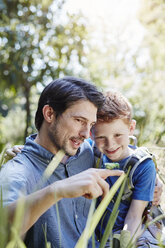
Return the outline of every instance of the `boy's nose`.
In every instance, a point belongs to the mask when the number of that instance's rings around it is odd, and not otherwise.
[[[106,144],[107,148],[112,149],[114,146],[114,142],[113,138],[110,138],[106,140]]]

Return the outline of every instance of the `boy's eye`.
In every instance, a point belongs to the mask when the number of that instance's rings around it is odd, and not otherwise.
[[[106,137],[103,136],[99,136],[101,137],[97,137],[94,139],[101,140],[99,139],[104,139]]]

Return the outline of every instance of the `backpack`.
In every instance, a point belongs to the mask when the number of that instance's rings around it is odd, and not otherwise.
[[[123,167],[124,172],[127,173],[128,170],[130,170],[129,173],[124,190],[121,201],[126,201],[131,202],[131,197],[134,187],[132,178],[135,171],[138,166],[144,161],[148,159],[153,159],[154,163],[157,170],[157,165],[155,155],[149,152],[149,150],[145,147],[137,147],[136,149],[136,144],[137,142],[135,137],[131,136],[134,142],[134,146],[130,147],[134,149],[134,153],[126,160],[126,162]],[[144,215],[143,213],[144,219],[144,223],[148,221],[154,218],[163,214],[163,212],[160,206],[152,206],[152,202],[149,202],[148,205],[144,211]],[[147,228],[154,238],[156,238],[158,232],[161,233],[162,229],[165,225],[165,218],[160,219],[162,220],[157,221],[153,224]],[[93,149],[95,158],[95,162],[96,168],[101,168],[103,163],[103,154],[99,151],[94,142],[93,143],[92,145]],[[113,200],[114,202],[117,196],[114,196]]]
[[[150,153],[146,147],[140,147],[136,148],[135,146],[130,147],[134,149],[134,153],[129,157],[123,167],[124,172],[127,173],[127,172],[130,167],[130,170],[126,184],[122,198],[122,200],[131,200],[132,190],[133,192],[134,187],[132,178],[135,171],[139,164],[148,159],[152,159],[154,162],[155,164],[155,156],[151,153]],[[93,148],[95,159],[95,167],[97,168],[101,168],[103,163],[103,154],[99,151],[94,142],[93,142],[92,146]]]

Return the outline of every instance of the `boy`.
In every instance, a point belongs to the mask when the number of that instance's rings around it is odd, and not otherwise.
[[[115,162],[119,163],[120,169],[123,170],[123,167],[128,159],[135,151],[136,147],[130,146],[129,143],[129,136],[132,136],[136,125],[136,121],[132,119],[132,109],[131,105],[125,97],[118,92],[112,92],[107,92],[105,102],[102,108],[97,114],[97,122],[92,129],[92,135],[95,141],[97,147],[103,155],[102,156],[102,166],[105,167],[105,163]],[[141,233],[141,225],[142,217],[144,210],[148,204],[153,198],[154,189],[156,172],[154,163],[151,159],[147,159],[138,165],[134,173],[132,178],[134,186],[133,192],[131,196],[131,201],[126,200],[122,200],[119,207],[119,214],[114,225],[113,229],[113,233],[120,233],[123,228],[130,231],[132,237],[136,231],[134,239],[138,237]],[[113,209],[114,204],[112,200],[109,205],[104,215],[97,228],[96,232],[99,239],[101,239],[107,224],[110,215]],[[110,177],[105,180],[109,183],[110,187],[114,184],[118,177]],[[101,200],[102,199],[98,199],[98,205]]]

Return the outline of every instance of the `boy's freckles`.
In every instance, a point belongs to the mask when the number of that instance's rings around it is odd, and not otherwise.
[[[116,119],[110,122],[101,122],[96,124],[93,131],[96,144],[99,150],[103,153],[109,158],[113,161],[118,161],[130,155],[130,151],[128,147],[129,142],[129,138],[130,132],[129,125],[125,123],[122,119]]]

